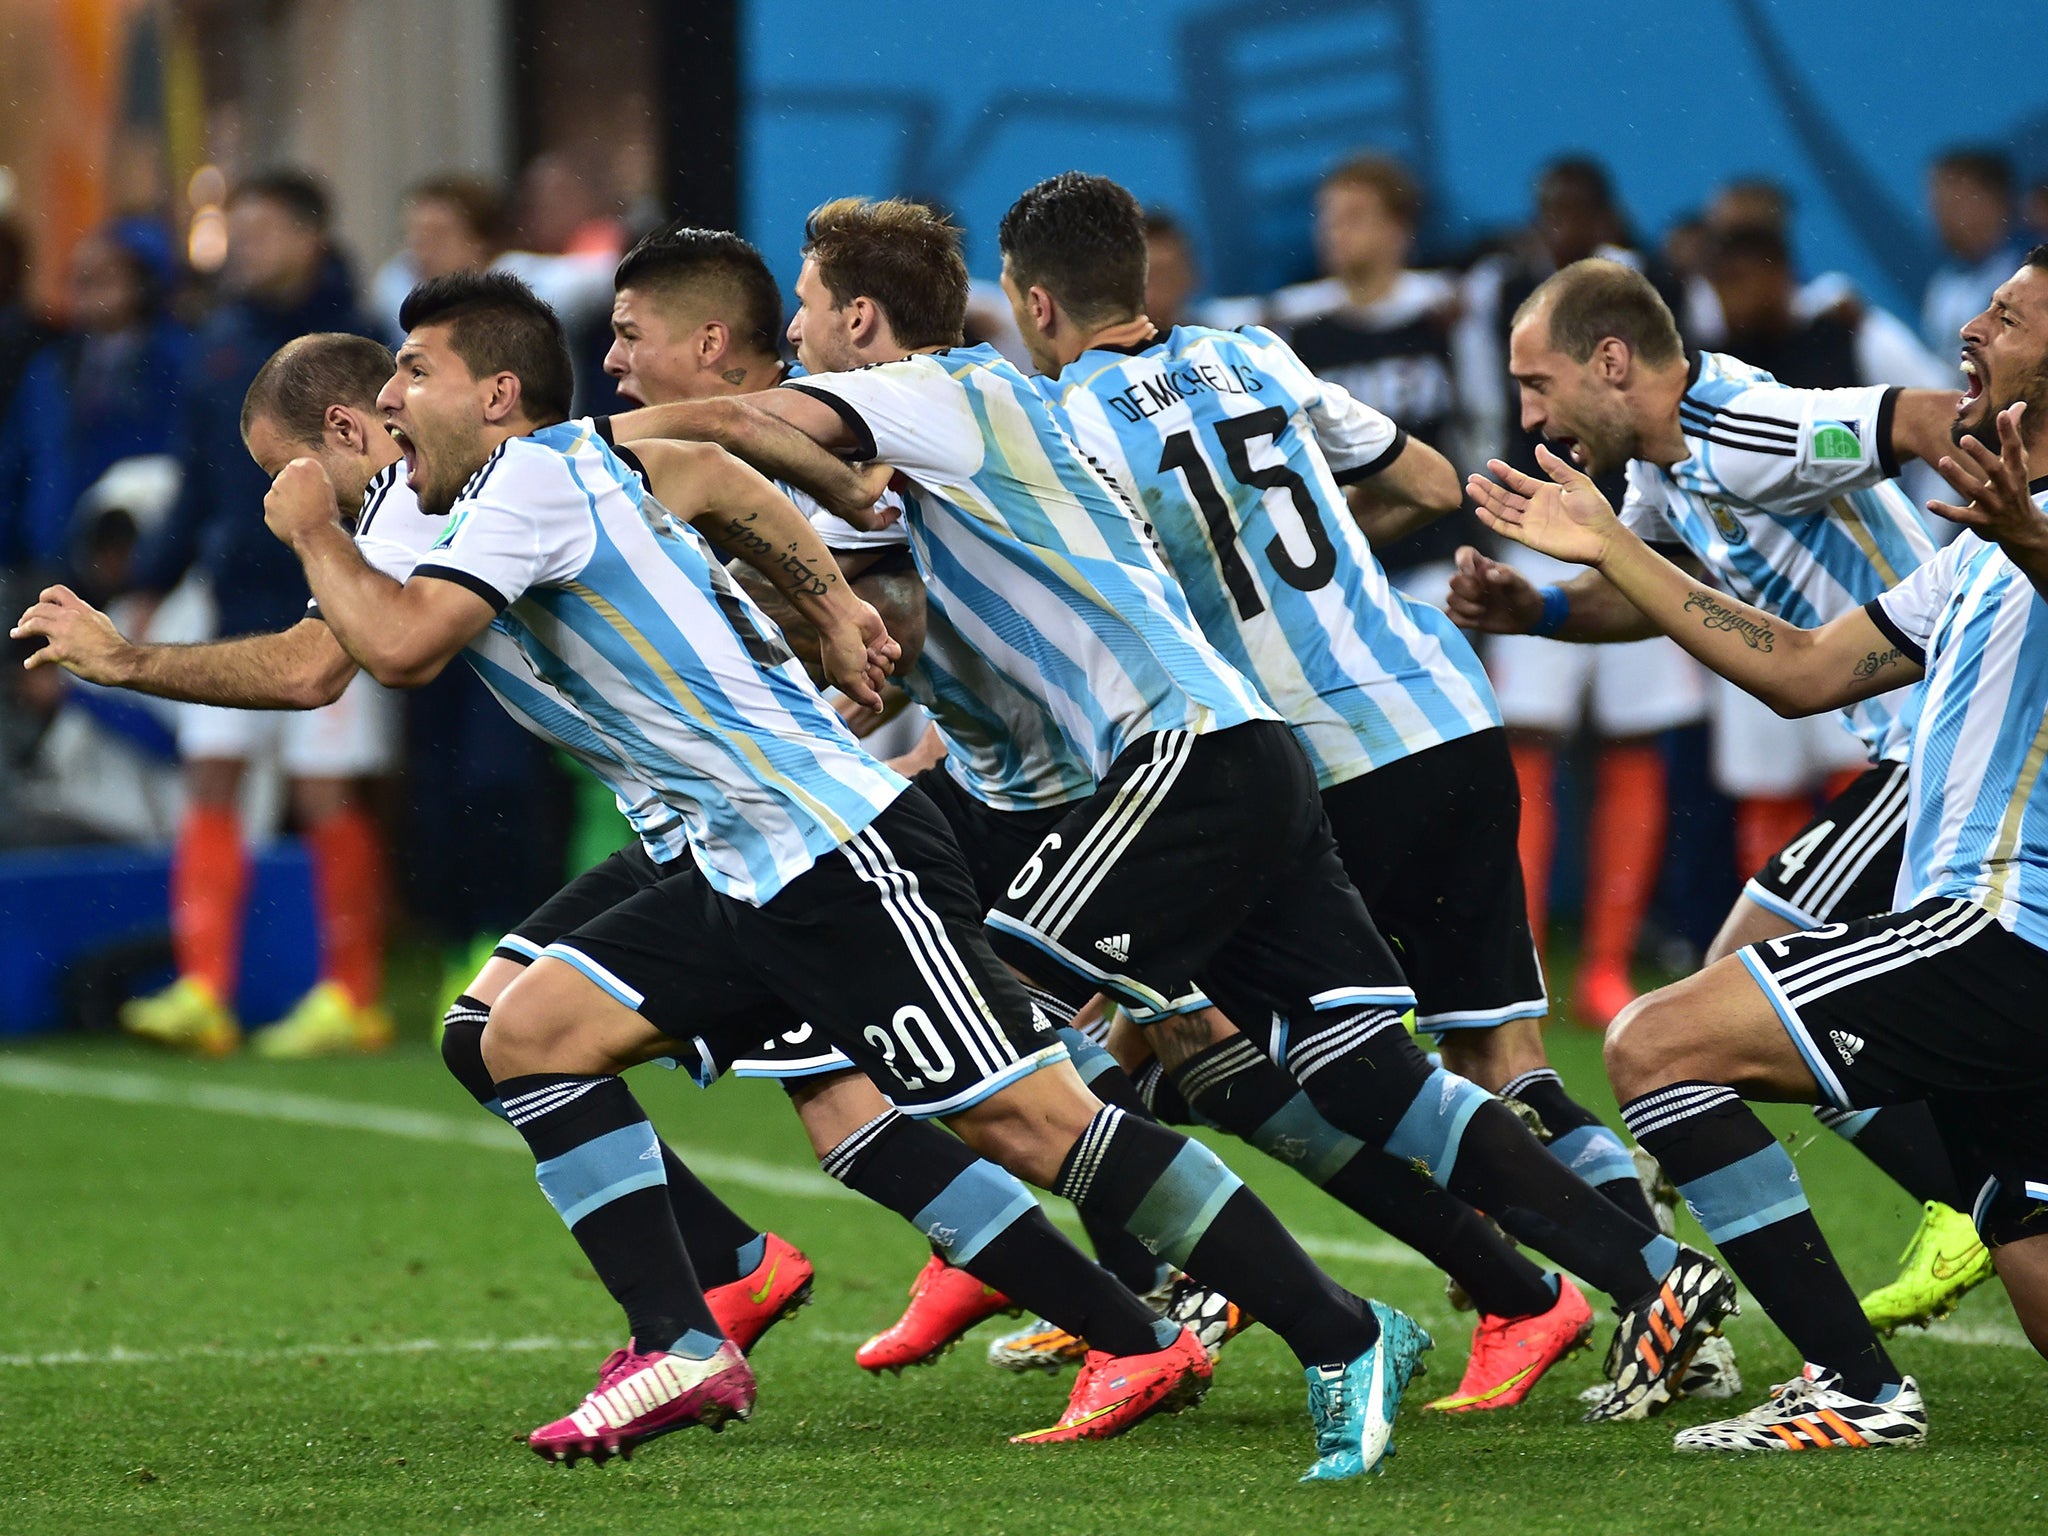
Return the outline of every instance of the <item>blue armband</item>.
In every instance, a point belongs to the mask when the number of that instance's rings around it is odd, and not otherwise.
[[[1542,637],[1554,637],[1569,616],[1570,600],[1563,586],[1552,584],[1540,589],[1542,608],[1539,616],[1531,631],[1534,635]]]

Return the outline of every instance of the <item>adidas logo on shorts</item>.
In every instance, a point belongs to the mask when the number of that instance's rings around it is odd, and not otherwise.
[[[1126,933],[1101,938],[1096,941],[1095,948],[1113,960],[1122,963],[1129,959],[1130,934]]]
[[[1851,1065],[1866,1043],[1862,1038],[1852,1033],[1838,1029],[1830,1030],[1830,1038],[1845,1065]]]

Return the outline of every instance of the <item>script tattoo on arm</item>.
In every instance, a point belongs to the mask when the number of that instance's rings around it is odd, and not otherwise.
[[[1750,649],[1765,652],[1774,651],[1775,633],[1767,622],[1751,618],[1710,592],[1696,590],[1685,600],[1684,611],[1699,614],[1704,628],[1729,632],[1741,639]]]
[[[825,594],[837,580],[837,573],[822,574],[799,554],[794,545],[779,545],[760,532],[755,524],[756,514],[749,512],[742,515],[699,520],[700,526],[709,520],[717,543],[737,557],[771,575],[777,571],[786,579],[776,582],[783,591],[792,595],[817,597]]]
[[[1882,652],[1872,651],[1856,663],[1852,669],[1854,677],[1860,680],[1871,678],[1883,669],[1900,661],[1904,655],[1899,648],[1894,647]]]

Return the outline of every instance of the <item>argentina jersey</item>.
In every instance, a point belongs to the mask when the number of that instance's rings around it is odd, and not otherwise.
[[[785,385],[831,403],[854,434],[860,456],[893,464],[911,483],[904,522],[926,589],[928,622],[944,623],[979,662],[1024,697],[1042,702],[1068,737],[1089,744],[1091,773],[1099,778],[1128,745],[1147,733],[1174,728],[1198,734],[1274,715],[1257,692],[1204,637],[1131,507],[1080,451],[1062,414],[992,347],[985,345],[917,355],[844,373],[812,375]]]
[[[447,518],[425,514],[404,478],[402,464],[396,463],[380,471],[369,483],[354,532],[355,544],[368,565],[403,584],[446,529]],[[524,686],[553,707],[527,711],[526,719],[547,718],[555,726],[543,734],[581,759],[603,746],[576,718],[569,702],[527,666],[524,656],[508,638],[486,629],[468,651],[472,666],[482,672],[481,658],[523,680]],[[647,787],[617,773],[601,775],[649,857],[662,864],[685,854],[688,847],[680,816]],[[317,603],[309,603],[309,612],[317,616]]]
[[[1900,468],[1890,446],[1893,388],[1793,389],[1726,353],[1698,353],[1678,413],[1690,455],[1668,470],[1640,459],[1630,462],[1622,521],[1649,542],[1682,542],[1731,593],[1802,628],[1816,628],[1894,587],[1929,557],[1933,546],[1910,500],[1893,481]],[[1843,712],[1874,760],[1902,761],[1908,749],[1919,695],[1911,692],[1877,696]]]
[[[928,605],[925,640],[919,656],[895,678],[928,715],[946,741],[945,770],[980,802],[1000,811],[1036,810],[1075,802],[1094,792],[1093,741],[1073,737],[1043,699],[1023,691],[972,648],[945,615]],[[785,485],[784,490],[806,514],[825,545],[836,553],[908,548],[909,536],[901,518],[880,530],[861,530],[826,510],[802,492]],[[891,491],[879,505],[902,509],[901,497]]]
[[[1900,586],[1867,608],[1880,629],[1925,669],[1924,696],[1911,752],[1909,822],[1895,905],[1901,909],[1931,897],[1961,897],[1990,910],[2003,926],[2037,947],[2048,948],[2048,794],[2041,793],[2044,762],[2048,762],[2048,604],[2000,547],[1967,530]],[[2048,477],[2033,483],[2035,503],[2048,510]]]
[[[498,616],[467,653],[478,673],[522,724],[571,751],[625,800],[642,785],[679,820],[698,863],[715,889],[759,905],[872,821],[904,789],[904,781],[864,753],[788,652],[767,617],[737,588],[700,536],[670,515],[587,421],[573,421],[504,442],[458,497],[442,531],[412,573],[461,583],[493,605]]]
[[[1083,447],[1139,504],[1203,631],[1295,729],[1325,789],[1435,745],[1500,724],[1497,706],[1473,647],[1443,614],[1394,592],[1350,512],[1339,484],[1369,476],[1390,464],[1408,440],[1390,419],[1316,376],[1271,331],[1178,327],[1141,348],[1089,350],[1040,387],[1063,406]]]

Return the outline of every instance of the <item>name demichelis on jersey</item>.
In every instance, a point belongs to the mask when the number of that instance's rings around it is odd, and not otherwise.
[[[1017,695],[1043,704],[1060,732],[1088,749],[1096,779],[1136,738],[1161,729],[1202,733],[1274,715],[1256,691],[1203,636],[1129,502],[1084,458],[1063,415],[992,347],[986,345],[919,354],[849,372],[811,375],[784,385],[831,403],[855,434],[858,456],[892,463],[910,482],[904,521],[911,549],[925,581],[928,620]]]
[[[1900,911],[1931,897],[1961,897],[1989,910],[2003,926],[2037,947],[2048,948],[2048,799],[2035,794],[2048,758],[2048,604],[2001,547],[1966,531],[1897,587],[1867,606],[1878,627],[1925,670],[1924,697],[1910,759],[1910,820],[1895,905]],[[2033,484],[2035,504],[2048,511],[2048,477]]]
[[[1640,460],[1630,462],[1622,521],[1645,540],[1686,545],[1731,593],[1802,628],[1816,628],[1893,588],[1926,560],[1934,548],[1910,500],[1892,480],[1900,470],[1890,445],[1893,388],[1796,389],[1729,355],[1698,353],[1678,411],[1690,456],[1668,469]],[[1864,701],[1843,712],[1874,760],[1904,761],[1911,738],[1917,693],[1893,693]]]
[[[1083,446],[1140,505],[1205,634],[1294,727],[1325,789],[1422,750],[1500,724],[1492,692],[1471,644],[1443,615],[1392,590],[1349,510],[1340,483],[1375,474],[1399,454],[1407,439],[1390,419],[1315,375],[1269,330],[1179,327],[1139,348],[1090,350],[1040,386],[1065,409]]]
[[[761,904],[880,814],[904,788],[904,781],[864,753],[794,660],[770,620],[734,584],[702,538],[671,515],[588,421],[572,421],[504,442],[469,482],[445,519],[427,518],[392,469],[374,485],[356,534],[365,561],[401,581],[425,576],[457,582],[489,601],[498,615],[465,652],[472,666],[522,725],[569,751],[611,788],[652,857],[665,862],[689,847],[712,886],[735,899]]]

